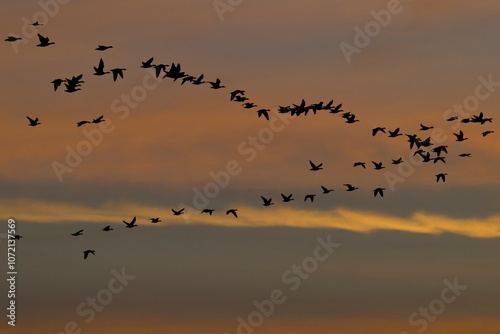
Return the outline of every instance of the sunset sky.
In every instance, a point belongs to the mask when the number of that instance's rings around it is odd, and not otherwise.
[[[7,219],[14,219],[22,239],[16,242],[17,267],[16,327],[6,324],[7,284],[2,284],[3,333],[137,333],[276,334],[280,333],[397,334],[494,334],[500,327],[500,195],[498,107],[500,103],[500,5],[498,1],[360,0],[258,0],[24,1],[4,1],[0,15],[1,125],[0,212],[5,228],[0,233],[1,249],[6,253]],[[222,90],[155,76],[154,70],[141,68],[141,64],[153,56],[155,64],[180,63],[185,73],[210,81],[221,80]],[[360,120],[347,125],[344,118],[324,110],[297,117],[278,113],[278,107],[299,105],[303,99],[309,104],[331,101]],[[434,146],[447,145],[446,162],[424,163],[409,147],[407,133],[430,138]],[[64,93],[64,84],[55,92],[51,81],[81,75],[84,82],[77,93]],[[124,79],[92,75],[102,57],[106,69],[125,68]],[[246,109],[230,99],[230,91],[240,89],[258,108]],[[403,135],[393,139],[382,133],[372,136],[372,129],[380,126],[392,131],[399,127]],[[494,121],[483,124],[459,122],[480,113]],[[104,115],[105,122],[77,127],[75,123]],[[56,44],[40,48],[37,33],[50,38]],[[260,108],[270,109],[270,121],[256,115]],[[86,303],[93,298],[107,302],[94,309]],[[130,222],[136,216],[138,227],[126,230],[122,221]],[[323,164],[323,170],[312,172],[309,160]],[[294,202],[283,203],[280,194],[293,194]],[[30,127],[27,116],[40,119],[40,126]],[[469,140],[457,142],[454,134],[461,130]],[[272,198],[274,206],[264,207],[260,197]],[[438,173],[447,173],[446,182],[435,182]],[[384,197],[374,197],[373,189],[384,188]],[[257,305],[273,305],[267,316]],[[173,216],[172,209],[186,208],[184,215]],[[371,161],[382,162],[385,168],[376,171]],[[306,194],[316,194],[315,202],[303,201]],[[347,192],[344,183],[358,186],[357,191]],[[237,209],[238,218],[225,214],[227,209]],[[112,45],[107,51],[95,51],[97,45]],[[214,215],[200,214],[203,208],[215,209]],[[18,42],[3,42],[9,36],[22,37]],[[352,166],[357,161],[366,162],[366,169]],[[82,251],[95,250],[85,261]],[[323,195],[320,185],[335,191]],[[150,224],[151,217],[160,217],[161,223]],[[420,131],[420,123],[434,128]],[[401,156],[404,164],[390,164]],[[83,228],[83,236],[70,236]],[[109,224],[114,231],[100,231]]]

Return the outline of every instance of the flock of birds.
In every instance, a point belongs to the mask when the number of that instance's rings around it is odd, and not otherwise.
[[[416,134],[402,134],[399,127],[392,131],[382,127],[374,127],[371,132],[372,136],[379,136],[383,133],[392,138],[407,136],[410,150],[414,149],[413,156],[420,156],[423,163],[439,163],[446,164],[447,145],[436,146],[429,137],[422,139]],[[161,75],[174,81],[180,80],[182,86],[188,82],[194,85],[209,84],[210,88],[216,90],[225,88],[218,77],[215,81],[204,81],[204,74],[193,76],[182,71],[180,64],[153,64],[154,58],[152,57],[142,63],[140,68],[154,68],[157,79]],[[292,116],[307,116],[309,112],[315,114],[319,111],[323,110],[333,114],[340,114],[347,124],[352,124],[360,121],[353,113],[342,110],[342,104],[334,105],[333,101],[307,104],[303,98],[300,103],[289,106],[278,106],[279,113],[288,113]],[[263,117],[269,121],[269,109],[260,108],[246,96],[244,90],[237,89],[230,92],[230,101],[238,103],[245,109],[255,109],[258,117]],[[81,90],[83,74],[71,78],[55,79],[51,82],[55,92],[64,83],[66,93],[74,93]],[[101,57],[98,64],[94,69],[93,75],[98,76],[112,74],[114,81],[124,77],[125,68],[114,68],[106,71],[104,62]],[[476,123],[482,125],[492,122],[492,118],[484,116],[482,112],[478,115],[459,120],[458,115],[446,119],[447,122]],[[90,121],[86,120],[76,122],[78,127],[87,124],[105,122],[104,114]],[[49,38],[38,34],[40,43],[36,47],[47,47],[54,44]],[[310,171],[317,172],[323,170],[323,163],[315,163],[309,159]],[[458,133],[454,133],[457,142],[462,142],[468,140],[461,129]],[[383,197],[385,188],[379,187],[372,190],[374,197]],[[268,207],[275,204],[271,198],[261,196],[263,206]],[[371,161],[374,170],[381,170],[386,168],[383,162]],[[38,117],[34,118],[27,116],[30,126],[34,127],[41,124]],[[353,167],[367,169],[367,161],[355,161]],[[294,200],[293,194],[286,195],[281,193],[282,202],[286,203]],[[132,228],[137,227],[135,216],[130,222],[124,221],[125,228]],[[437,181],[445,182],[448,174],[443,172],[435,175]],[[391,165],[398,165],[405,162],[401,156],[391,160]],[[360,189],[356,186],[345,183],[345,190],[350,192]],[[233,208],[226,210],[226,215],[231,215],[238,219],[237,210]],[[308,201],[313,202],[317,194],[305,194],[304,202]],[[112,48],[114,46],[99,45],[95,50],[102,52]],[[322,194],[329,194],[335,190],[321,185]],[[420,123],[420,131],[424,132],[435,128]],[[85,260],[91,254],[95,255],[95,250],[88,249],[83,252]],[[185,208],[178,210],[172,209],[173,215],[179,216],[185,213]],[[205,208],[200,213],[212,215],[216,210]],[[14,42],[22,38],[8,36],[5,41]],[[109,224],[100,230],[107,232],[114,230]],[[149,219],[152,224],[161,222],[160,217]],[[84,234],[82,229],[70,235],[77,237]],[[471,153],[460,153],[459,157],[467,158],[471,157]],[[493,129],[482,132],[483,137],[493,133]],[[37,21],[33,26],[42,26]],[[15,239],[20,239],[21,235],[16,235]]]

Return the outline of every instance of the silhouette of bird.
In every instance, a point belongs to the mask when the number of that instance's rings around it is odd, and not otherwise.
[[[338,105],[332,109],[331,109],[330,113],[334,113],[334,114],[344,111],[340,109],[342,107],[342,103]]]
[[[439,146],[438,146],[432,149],[431,151],[436,153],[438,157],[440,156],[442,152],[447,153],[445,154],[449,153],[447,151],[447,147],[449,146],[441,145]]]
[[[468,139],[469,138],[464,138],[464,134],[463,131],[460,131],[459,134],[454,133],[454,134],[456,137],[457,138],[456,141],[460,142]]]
[[[112,72],[113,76],[113,81],[115,82],[119,75],[122,79],[123,77],[123,71],[127,70],[124,68],[116,68],[109,70]]]
[[[43,26],[43,24],[41,24],[37,21],[35,22],[30,24],[30,25],[35,26]]]
[[[184,214],[184,210],[186,209],[183,208],[177,211],[173,209],[172,208],[173,215],[178,216]]]
[[[191,83],[194,85],[200,85],[206,82],[202,80],[204,78],[204,74],[201,74],[199,77],[194,79]]]
[[[250,99],[248,98],[243,96],[237,95],[234,100],[236,102],[244,102]]]
[[[400,158],[396,159],[390,159],[392,160],[392,164],[397,165],[403,162],[403,160],[401,156]]]
[[[420,128],[421,126],[420,130],[422,131],[426,131],[435,128],[432,126],[426,126],[422,124],[420,124]]]
[[[445,173],[439,173],[441,174],[437,174],[436,177],[436,182],[439,182],[440,178],[444,183],[445,181],[445,176],[449,174]]]
[[[95,66],[94,69],[95,73],[93,73],[94,75],[99,76],[101,76],[110,73],[109,71],[107,72],[104,71],[104,63],[102,58],[101,57],[99,64],[97,68]]]
[[[279,106],[278,111],[280,113],[289,113],[291,110],[290,106]]]
[[[258,117],[264,116],[267,120],[269,120],[269,116],[268,111],[270,111],[270,109],[261,109],[257,111],[258,115]]]
[[[91,252],[94,256],[95,254],[95,250],[85,250],[84,252],[83,250],[84,256],[84,260],[87,259],[88,256]]]
[[[216,210],[210,209],[204,209],[200,212],[203,213],[209,213],[207,214],[212,215],[212,213]]]
[[[393,131],[390,131],[389,129],[389,137],[395,137],[403,135],[399,133],[400,129],[401,128],[398,128]]]
[[[14,236],[15,241],[16,240],[20,240],[22,237],[22,236],[17,234],[15,235]]]
[[[446,163],[445,158],[446,157],[435,157],[434,159],[433,157],[434,164],[438,162],[439,161],[444,162],[442,163]]]
[[[107,226],[101,229],[103,231],[110,231],[114,229],[110,227],[110,225]]]
[[[28,116],[27,117],[30,123],[29,126],[35,126],[40,125],[38,117],[34,120]]]
[[[321,186],[322,191],[323,189],[323,194],[327,194],[334,191],[333,189],[329,189],[323,186]]]
[[[494,133],[494,131],[489,130],[487,131],[482,132],[482,136],[484,137],[488,135],[489,134]]]
[[[408,141],[410,144],[410,149],[412,149],[415,144],[418,144],[416,143],[420,140],[416,137],[418,136],[415,134],[411,135],[407,134],[405,135],[408,136]]]
[[[288,195],[290,196],[285,196],[282,192],[281,195],[284,203],[285,202],[289,202],[295,199],[292,198],[292,194]]]
[[[376,170],[381,170],[381,169],[385,168],[382,164],[382,162],[376,163],[378,162],[372,161],[372,163],[373,163],[375,167],[373,168]]]
[[[181,84],[182,85],[186,82],[193,82],[195,78],[194,76],[187,76],[183,78]]]
[[[261,196],[262,199],[264,203],[263,202],[263,206],[267,206],[274,205],[274,203],[272,203],[272,198],[266,199],[265,197]]]
[[[78,236],[83,235],[83,230],[83,229],[76,232],[71,234],[73,236]]]
[[[235,90],[230,93],[230,101],[233,101],[237,95],[244,95],[245,93],[245,91],[243,90]]]
[[[387,133],[385,131],[386,128],[384,127],[377,127],[373,129],[372,130],[372,136],[374,136],[379,132]]]
[[[108,49],[113,48],[113,46],[108,46],[100,45],[94,50],[100,51],[104,51]]]
[[[185,72],[181,71],[181,66],[178,62],[177,66],[175,63],[172,63],[168,72],[166,70],[166,73],[164,77],[163,78],[167,77],[172,78],[174,82],[178,79],[182,78],[186,76]]]
[[[101,115],[101,116],[97,118],[92,120],[92,123],[97,123],[95,124],[100,123],[106,120],[103,119],[103,115]]]
[[[18,40],[20,40],[23,38],[20,38],[12,36],[7,36],[7,39],[6,37],[5,41],[10,42],[14,42]]]
[[[471,119],[470,121],[470,118],[465,118],[461,120],[461,123],[470,123]]]
[[[85,124],[90,123],[92,122],[86,121],[80,121],[78,122],[77,123],[77,127],[79,127]]]
[[[43,35],[38,34],[39,40],[40,42],[41,43],[36,46],[38,47],[46,47],[50,45],[55,44],[54,42],[49,42],[49,38],[47,37],[41,36]]]
[[[160,64],[159,64],[151,66],[155,68],[155,74],[156,78],[158,78],[162,71],[166,72],[166,67],[170,65]],[[143,67],[142,65],[141,67]],[[152,61],[152,58],[151,59]]]
[[[226,211],[226,215],[231,214],[235,215],[233,216],[237,218],[238,218],[237,213],[236,214],[237,209],[230,209]]]
[[[376,195],[379,194],[380,194],[381,197],[383,197],[383,191],[386,189],[384,188],[377,188],[373,190],[374,192],[374,197],[378,196]]]
[[[225,88],[225,86],[220,86],[221,82],[219,78],[217,78],[215,82],[209,82],[211,81],[207,82],[212,86],[209,88],[214,89],[218,89]]]
[[[358,119],[355,119],[355,115],[354,114],[350,114],[347,118],[346,116],[346,121],[345,123],[351,124],[356,122],[360,122],[359,121]]]
[[[76,85],[66,84],[65,85],[66,89],[65,92],[72,93],[78,91],[82,90],[79,88],[75,88],[77,87]]]
[[[353,166],[354,167],[360,166],[364,168],[365,170],[366,168],[366,163],[364,162],[355,162]]]
[[[471,153],[461,153],[463,154],[459,154],[459,157],[471,157]]]
[[[304,201],[304,202],[308,199],[310,199],[311,202],[313,202],[316,195],[317,194],[309,194],[305,196]]]
[[[248,102],[243,104],[244,108],[248,109],[253,108],[258,106],[252,102]]]
[[[345,184],[343,185],[347,187],[346,191],[353,191],[360,188],[357,188],[359,187],[353,186],[350,184]]]
[[[323,169],[322,167],[323,163],[321,163],[317,165],[316,165],[310,160],[309,159],[310,166],[311,164],[311,169],[309,170],[314,171],[322,170]]]
[[[151,220],[151,223],[156,223],[161,222],[160,218],[152,218],[148,219]]]
[[[453,116],[447,119],[445,120],[449,122],[452,121],[459,119],[458,118],[458,116]]]
[[[128,228],[132,228],[137,226],[139,226],[135,224],[136,220],[136,217],[134,217],[130,223],[125,222],[127,221],[122,221],[127,225],[124,227]]]
[[[62,79],[56,79],[51,82],[53,84],[54,90],[55,91],[57,91],[58,87],[62,84],[64,80]]]
[[[149,58],[146,62],[142,62],[141,68],[150,68],[154,66],[153,64],[152,66],[152,64],[154,57]]]

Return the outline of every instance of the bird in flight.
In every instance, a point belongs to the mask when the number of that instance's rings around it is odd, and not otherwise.
[[[194,79],[191,83],[194,85],[200,85],[206,82],[201,80],[204,78],[204,74],[201,74],[199,77]]]
[[[110,227],[110,225],[107,226],[101,229],[103,231],[110,231],[114,229]]]
[[[108,46],[100,45],[94,50],[100,51],[104,51],[108,49],[113,48],[113,46]]]
[[[401,128],[398,128],[393,131],[390,131],[389,129],[389,137],[395,137],[403,135],[399,133],[400,129]]]
[[[439,182],[440,178],[444,183],[445,181],[445,176],[449,174],[445,173],[439,173],[441,174],[437,174],[436,177],[436,182]]]
[[[97,118],[92,120],[92,123],[97,123],[95,124],[100,123],[106,120],[103,119],[103,115],[101,115],[101,116]]]
[[[386,128],[384,127],[377,127],[373,129],[372,130],[372,136],[374,136],[379,132],[387,133],[385,131]]]
[[[270,111],[270,109],[261,109],[257,111],[258,115],[258,117],[264,116],[267,120],[269,120],[269,116],[268,111]]]
[[[237,213],[236,214],[237,209],[230,209],[226,211],[226,215],[231,214],[235,215],[233,216],[237,218],[238,218]]]
[[[219,78],[217,78],[215,82],[209,82],[207,83],[211,84],[211,89],[218,89],[225,88],[225,86],[220,86],[221,82]]]
[[[463,131],[460,131],[458,134],[454,133],[454,134],[456,137],[457,138],[456,141],[460,142],[468,139],[469,138],[464,138],[464,135]]]
[[[14,42],[18,40],[21,40],[22,38],[11,36],[7,36],[7,39],[6,37],[5,41],[10,42]]]
[[[355,162],[353,166],[354,167],[360,166],[364,168],[365,170],[366,168],[366,163],[364,162]]]
[[[376,170],[381,170],[381,169],[385,168],[382,164],[382,162],[376,163],[378,162],[372,161],[372,163],[373,163],[375,167],[373,168]]]
[[[115,82],[119,75],[122,79],[123,77],[123,71],[127,70],[124,68],[116,68],[109,70],[112,72],[113,76],[113,81]]]
[[[310,166],[311,164],[311,169],[309,170],[314,171],[322,170],[323,169],[322,167],[323,163],[321,163],[317,165],[316,165],[310,160],[309,159]]]
[[[154,57],[149,58],[146,62],[142,62],[141,68],[150,68],[154,66],[153,64],[152,66],[152,64]]]
[[[489,134],[494,133],[494,131],[489,130],[487,131],[482,132],[482,136],[484,137],[488,135]]]
[[[323,189],[323,194],[327,194],[334,191],[333,189],[329,189],[323,186],[321,186],[322,191]]]
[[[446,157],[435,157],[434,159],[433,157],[433,162],[436,163],[439,161],[444,162],[442,163],[446,163],[445,158]]]
[[[77,127],[79,127],[85,124],[90,123],[92,122],[86,121],[80,121],[78,122],[77,123]]]
[[[305,196],[304,201],[304,202],[308,199],[310,199],[311,202],[313,202],[316,195],[317,194],[309,194]]]
[[[422,124],[420,124],[420,128],[421,126],[420,130],[422,131],[426,131],[435,128],[432,126],[426,126]]]
[[[39,121],[38,117],[34,120],[28,116],[27,117],[30,123],[29,126],[36,126],[42,124]]]
[[[440,153],[443,152],[447,154],[448,153],[447,148],[449,146],[443,145],[439,145],[441,146],[438,146],[432,149],[431,151],[436,153],[438,157],[442,154]]]
[[[359,187],[353,186],[350,184],[345,184],[343,185],[347,187],[346,191],[353,191],[360,188],[357,188]]]
[[[200,212],[203,213],[209,213],[207,214],[212,215],[212,213],[216,210],[212,209],[204,209]]]
[[[41,36],[43,35],[38,34],[39,40],[40,42],[41,43],[36,46],[38,47],[46,47],[50,45],[55,44],[54,42],[49,42],[49,38],[47,37]]]
[[[51,82],[53,84],[54,90],[55,91],[57,91],[58,87],[65,81],[62,79],[56,79]]]
[[[95,67],[94,66],[94,71],[95,71],[94,75],[99,76],[101,76],[110,73],[109,71],[107,72],[104,71],[104,63],[102,58],[101,57],[99,64],[97,68]]]
[[[383,191],[386,189],[384,188],[377,188],[373,190],[374,192],[374,197],[378,196],[376,195],[379,194],[382,198],[383,196]]]
[[[471,157],[471,153],[461,153],[463,154],[459,154],[459,157]]]
[[[274,205],[274,203],[272,203],[272,198],[266,199],[265,197],[261,196],[261,200],[262,199],[264,203],[263,202],[263,206],[267,206]]]
[[[17,234],[15,235],[14,236],[15,241],[16,240],[20,240],[22,237],[22,236]]]
[[[247,102],[243,104],[244,108],[248,109],[253,108],[258,106],[252,102]]]
[[[230,93],[230,101],[233,101],[236,97],[238,95],[244,95],[245,93],[245,91],[243,90],[235,90]]]
[[[122,221],[127,225],[124,227],[128,228],[132,228],[137,226],[139,226],[135,224],[136,220],[136,217],[134,217],[130,223],[125,222],[127,221]]]
[[[149,221],[150,219],[151,223],[156,223],[161,222],[160,218],[150,218]]]
[[[453,116],[447,119],[445,120],[449,122],[452,121],[459,119],[458,118],[458,116]]]
[[[295,199],[292,198],[292,194],[288,195],[290,196],[285,196],[282,192],[281,195],[284,203],[285,202],[289,202]]]
[[[35,22],[30,24],[30,25],[35,26],[43,26],[43,24],[41,24],[37,21]]]
[[[397,159],[390,159],[392,160],[392,164],[397,165],[403,162],[403,158],[401,157]]]
[[[95,250],[86,250],[82,253],[84,253],[84,259],[87,259],[88,256],[91,252],[94,256],[95,254]]]
[[[78,236],[83,235],[83,230],[83,229],[76,232],[71,234],[73,236]]]
[[[177,211],[173,209],[172,208],[173,215],[178,216],[184,214],[184,210],[186,209],[183,208]]]

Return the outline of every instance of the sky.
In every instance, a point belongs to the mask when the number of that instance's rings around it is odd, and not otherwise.
[[[497,333],[499,326],[500,172],[497,108],[500,102],[500,72],[497,68],[500,7],[497,1],[416,1],[274,0],[96,1],[31,0],[4,3],[0,15],[1,124],[0,189],[1,249],[7,254],[8,219],[15,220],[16,245],[16,326],[4,314],[1,332],[12,333],[257,333],[429,333]],[[210,81],[221,80],[222,90],[155,76],[155,72],[140,65],[153,56],[153,64],[180,64],[185,73]],[[339,115],[323,110],[298,116],[278,112],[278,107],[299,105],[303,99],[308,104],[331,101],[360,120],[350,125]],[[409,146],[407,133],[431,139],[432,147],[447,146],[446,160],[426,163]],[[51,81],[83,74],[81,90],[67,94],[64,84],[55,91]],[[101,58],[106,70],[124,67],[123,78],[92,75]],[[247,110],[229,97],[236,89],[259,107]],[[460,121],[482,113],[493,121],[481,124]],[[2,308],[7,315],[9,283],[1,285]],[[104,123],[76,126],[76,122],[96,119],[103,114]],[[38,32],[56,44],[39,48]],[[258,116],[257,109],[269,109],[269,120]],[[30,128],[27,116],[39,119],[41,124]],[[461,131],[469,139],[458,143],[454,134]],[[272,199],[274,205],[265,208],[261,196]],[[293,194],[294,201],[283,203],[281,195]],[[386,133],[371,134],[374,127],[386,127]],[[2,41],[10,35],[23,38],[15,42]],[[383,163],[384,169],[375,171],[372,161]],[[375,188],[384,188],[384,196],[373,196]],[[316,194],[314,202],[303,201],[306,194]],[[311,172],[310,160],[324,169]],[[447,173],[445,182],[435,180],[438,173]],[[124,228],[135,216],[138,227]],[[114,47],[105,51],[94,50],[100,44]],[[387,137],[398,127],[402,136]],[[352,166],[356,162],[366,162],[366,169]],[[172,211],[184,208],[184,214],[175,217]],[[238,218],[224,213],[237,208]],[[96,250],[84,260],[83,250]],[[360,187],[349,193],[344,184]],[[397,166],[390,162],[401,157],[404,162]],[[215,209],[213,214],[200,213],[204,208]],[[334,191],[323,195],[321,185]],[[151,224],[152,217],[159,217],[162,222]],[[70,235],[83,228],[83,236]],[[423,132],[420,124],[434,127]],[[113,231],[100,231],[109,224]]]

